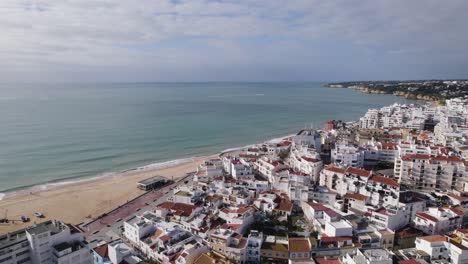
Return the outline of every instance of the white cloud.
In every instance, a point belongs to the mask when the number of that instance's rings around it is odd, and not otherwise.
[[[195,68],[201,73],[204,66],[209,72],[218,67],[227,68],[276,67],[305,67],[316,68],[326,64],[332,70],[344,69],[339,61],[334,67],[328,59],[339,60],[335,55],[344,52],[325,46],[317,50],[310,49],[320,42],[347,43],[343,50],[359,50],[367,57],[362,60],[351,53],[349,59],[357,60],[370,70],[375,66],[363,61],[375,63],[390,56],[404,62],[409,54],[416,60],[427,62],[427,55],[434,55],[432,62],[450,63],[454,61],[463,63],[460,57],[467,58],[464,46],[468,39],[465,28],[468,20],[464,13],[468,6],[466,1],[370,1],[306,1],[281,0],[275,1],[216,1],[194,0],[177,2],[166,0],[142,1],[120,0],[1,0],[0,5],[0,67],[9,69],[1,77],[17,78],[23,68],[56,71],[64,66],[79,73],[85,67],[92,67],[97,73],[107,67],[107,73],[118,67],[127,68],[130,72],[140,70],[151,72],[174,70],[182,74]],[[266,38],[265,42],[254,42]]]

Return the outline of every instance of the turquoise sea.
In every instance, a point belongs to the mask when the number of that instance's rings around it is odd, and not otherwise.
[[[321,127],[328,119],[355,120],[365,113],[368,108],[379,107],[397,102],[415,102],[390,95],[373,95],[363,94],[350,89],[334,89],[323,87],[324,83],[310,82],[290,83],[286,82],[274,83],[263,82],[247,83],[135,83],[101,84],[0,84],[0,193],[40,184],[90,177],[144,165],[216,153],[228,148],[238,147],[293,133],[305,126]]]

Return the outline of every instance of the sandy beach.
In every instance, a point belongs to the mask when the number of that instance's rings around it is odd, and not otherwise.
[[[161,168],[153,168],[149,167],[142,169],[128,171],[109,176],[73,183],[51,187],[46,190],[31,193],[25,192],[19,194],[11,197],[7,197],[0,201],[0,217],[3,217],[7,210],[8,219],[19,220],[23,214],[31,218],[31,222],[27,223],[22,223],[18,220],[14,223],[4,224],[0,224],[0,234],[4,234],[11,231],[26,227],[34,223],[34,221],[40,222],[51,219],[56,219],[75,224],[88,221],[97,216],[114,208],[123,203],[134,198],[143,193],[143,192],[136,187],[136,182],[153,176],[160,175],[174,180],[196,170],[196,167],[205,159],[216,157],[219,155],[213,155],[211,156],[199,157],[191,159],[175,165],[171,165]],[[34,212],[40,212],[44,214],[46,218],[38,219],[34,217]]]

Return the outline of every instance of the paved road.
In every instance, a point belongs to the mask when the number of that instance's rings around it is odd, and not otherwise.
[[[85,232],[86,239],[90,244],[91,248],[95,247],[97,243],[104,241],[108,242],[117,239],[121,236],[123,229],[123,222],[128,219],[138,214],[149,210],[153,210],[154,206],[166,201],[172,194],[171,190],[179,185],[186,185],[185,181],[192,182],[193,180],[193,172],[184,177],[179,179],[175,182],[157,190],[148,192],[141,196],[109,212],[99,219],[80,226]]]

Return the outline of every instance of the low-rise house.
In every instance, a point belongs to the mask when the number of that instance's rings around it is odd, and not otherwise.
[[[275,173],[280,170],[283,169],[287,168],[288,166],[284,164],[281,160],[277,159],[273,159],[270,157],[262,157],[256,161],[254,165],[255,167],[261,175],[267,179],[271,184],[275,184]]]
[[[393,254],[385,249],[359,249],[356,254],[347,254],[341,258],[342,264],[392,264],[393,260],[392,258]]]
[[[331,190],[324,186],[316,186],[309,188],[308,201],[324,204],[330,205],[334,205],[336,202],[337,192]]]
[[[208,182],[212,181],[214,177],[221,176],[224,174],[223,167],[223,161],[220,159],[211,159],[205,161],[197,167],[197,170],[194,176],[194,181],[204,182]]]
[[[287,261],[289,258],[289,242],[288,238],[284,237],[271,236],[267,236],[263,242],[261,248],[261,258],[262,262],[274,262]]]
[[[289,259],[293,260],[302,259],[309,259],[311,255],[311,250],[312,248],[310,240],[307,238],[289,238]]]
[[[444,234],[454,230],[460,228],[463,222],[463,212],[455,208],[430,207],[425,211],[416,213],[416,217],[414,218],[413,223],[414,228],[422,231],[426,234],[431,235]]]
[[[245,206],[243,207],[233,207],[225,208],[219,211],[219,217],[224,220],[228,224],[234,224],[239,226],[239,233],[243,233],[250,225],[254,223],[255,219],[255,215],[256,209],[252,206]]]
[[[92,249],[93,255],[94,264],[110,264],[112,263],[109,257],[109,255],[108,244],[106,243],[103,244],[98,246]]]

